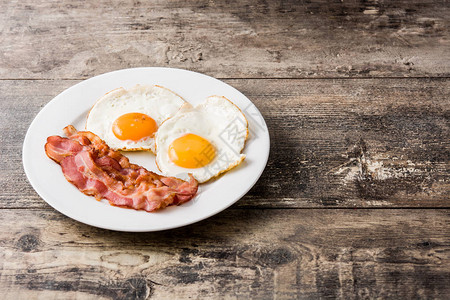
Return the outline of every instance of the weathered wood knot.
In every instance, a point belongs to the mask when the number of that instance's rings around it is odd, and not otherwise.
[[[31,252],[31,251],[36,249],[39,245],[39,239],[34,235],[30,234],[26,234],[19,238],[19,239],[16,245],[18,249],[19,249],[24,252]]]
[[[285,248],[277,248],[272,250],[266,251],[262,251],[262,252],[259,256],[258,260],[261,264],[266,265],[273,267],[286,264],[295,260],[295,256],[292,252]]]

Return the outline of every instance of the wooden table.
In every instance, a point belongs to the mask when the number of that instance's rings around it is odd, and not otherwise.
[[[447,1],[241,1],[234,3],[215,0],[177,1],[22,1],[0,0],[0,170],[0,294],[2,299],[273,299],[379,299],[450,299],[450,175],[449,85],[450,63],[450,7]],[[36,194],[27,180],[22,167],[21,148],[27,128],[41,108],[63,90],[89,77],[113,70],[143,66],[159,66],[189,69],[218,78],[240,90],[260,109],[268,125],[271,138],[271,153],[265,172],[252,190],[232,207],[204,221],[178,229],[151,233],[121,233],[90,227],[58,213]]]

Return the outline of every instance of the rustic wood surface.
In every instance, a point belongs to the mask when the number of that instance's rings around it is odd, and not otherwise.
[[[450,102],[450,82],[446,79],[381,79],[259,80],[224,80],[248,96],[261,111],[267,123],[271,140],[271,153],[266,171],[253,189],[239,202],[238,206],[272,207],[449,207],[450,190],[449,186],[450,130],[449,124]],[[67,80],[37,81],[21,80],[9,81],[3,80],[0,90],[3,100],[0,118],[5,122],[0,134],[8,150],[3,152],[6,158],[0,161],[0,167],[11,175],[0,178],[2,189],[0,208],[38,208],[47,207],[46,203],[37,195],[29,184],[20,165],[22,142],[30,122],[41,108],[52,98],[78,81]],[[14,196],[18,189],[26,192],[20,202]],[[15,126],[9,126],[16,120],[27,120]]]
[[[448,34],[450,7],[447,1],[432,0],[422,1],[399,0],[395,1],[251,1],[221,1],[215,0],[179,1],[70,1],[0,0],[0,78],[84,78],[116,69],[145,66],[164,66],[186,68],[222,78],[325,77],[418,76],[448,76],[450,72],[448,61],[450,45]]]
[[[387,298],[403,299],[424,298],[443,298],[450,293],[449,279],[450,249],[448,229],[450,225],[449,210],[394,210],[388,209],[340,210],[307,209],[301,210],[271,209],[230,209],[214,217],[184,228],[162,232],[139,234],[114,232],[90,227],[67,218],[52,210],[0,210],[0,240],[2,276],[0,283],[5,288],[2,296],[26,298],[30,295],[39,295],[42,299],[72,297],[77,299],[110,298],[116,299],[177,298],[208,299],[235,298],[283,299],[310,298],[334,299]],[[20,228],[15,225],[18,218],[22,219]]]
[[[450,44],[449,40],[450,6],[447,1],[344,1],[161,1],[0,1],[0,170],[0,281],[1,299],[397,299],[449,299],[450,257]],[[178,67],[200,72],[222,79],[242,92],[258,107],[266,120],[271,138],[271,152],[266,170],[254,188],[232,207],[202,222],[174,230],[152,233],[119,233],[87,226],[57,213],[36,194],[25,177],[21,159],[23,138],[33,118],[54,96],[85,78],[118,69],[142,66]]]

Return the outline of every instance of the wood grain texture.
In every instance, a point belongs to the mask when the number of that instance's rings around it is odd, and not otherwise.
[[[136,234],[115,232],[93,228],[65,217],[54,211],[40,210],[15,210],[1,209],[0,214],[0,289],[4,298],[48,299],[52,298],[77,299],[143,299],[150,298],[205,299],[273,299],[372,299],[376,298],[405,299],[444,299],[450,297],[449,278],[450,251],[449,212],[445,210],[340,210],[262,210],[230,209],[214,217],[188,227],[156,233]]]
[[[449,76],[450,72],[448,61],[450,45],[449,40],[450,7],[447,1],[432,0],[424,1],[293,1],[219,1],[211,0],[181,1],[37,1],[19,1],[1,0],[0,5],[0,79],[40,78],[84,78],[122,68],[150,66],[180,67],[197,71],[221,78],[299,78],[324,77]]]
[[[271,137],[271,153],[267,167],[258,183],[237,205],[246,207],[425,207],[450,207],[450,152],[449,135],[450,80],[446,79],[406,79],[322,80],[291,80],[229,80],[225,81],[245,93],[261,111],[268,125]],[[0,208],[38,208],[47,207],[26,180],[21,163],[21,147],[27,128],[38,111],[53,97],[78,81],[0,81],[0,126],[1,152],[0,168],[5,171],[0,180]],[[249,114],[251,126],[259,122]]]
[[[344,1],[304,0],[267,1],[263,0],[226,1],[208,0],[181,1],[137,0],[88,1],[52,0],[35,1],[0,0],[0,190],[0,299],[450,299],[450,78],[450,4],[443,0]],[[222,79],[247,95],[264,115],[271,138],[271,152],[265,172],[250,192],[232,207],[204,221],[178,229],[154,233],[120,233],[87,226],[64,216],[51,208],[36,193],[26,179],[22,165],[22,144],[27,129],[34,117],[54,96],[83,79],[113,70],[145,66],[176,67],[200,72]],[[247,107],[251,127],[259,124]]]

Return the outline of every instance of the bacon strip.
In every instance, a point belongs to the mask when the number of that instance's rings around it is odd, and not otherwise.
[[[140,166],[130,163],[128,159],[119,152],[111,149],[97,136],[91,132],[83,131],[78,132],[73,126],[70,125],[63,129],[68,138],[53,136],[48,137],[45,147],[45,151],[48,157],[60,164],[64,175],[68,181],[75,185],[82,192],[87,195],[93,196],[98,200],[103,198],[108,200],[111,205],[125,207],[152,212],[170,205],[177,205],[191,200],[197,192],[198,182],[190,175],[190,182],[173,177],[165,177],[149,171]]]

